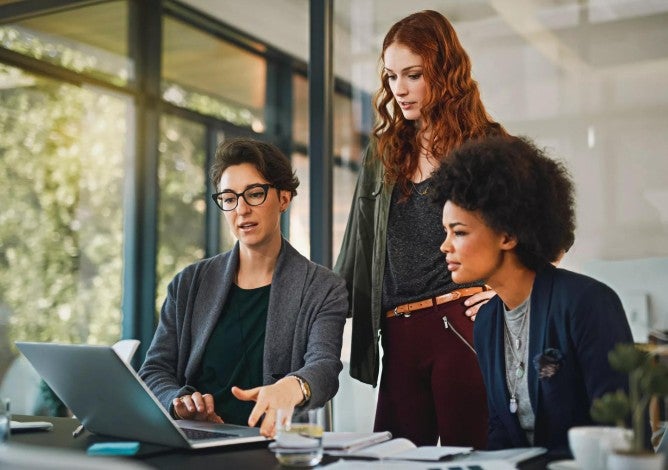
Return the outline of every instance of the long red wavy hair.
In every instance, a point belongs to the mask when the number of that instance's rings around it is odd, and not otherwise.
[[[425,130],[428,130],[427,150],[440,161],[451,151],[469,139],[491,134],[507,134],[502,126],[492,120],[486,111],[480,97],[477,82],[471,77],[471,63],[450,22],[441,13],[431,10],[425,10],[406,17],[393,25],[384,38],[381,56],[382,63],[387,48],[392,44],[398,43],[407,47],[422,58],[424,79],[427,85],[427,92],[421,108],[421,125],[419,129],[415,121],[406,120],[392,93],[386,72],[381,70],[381,86],[374,98],[377,120],[373,133],[377,140],[378,152],[386,171],[386,178],[399,184],[404,195],[409,195],[408,180],[417,168]]]

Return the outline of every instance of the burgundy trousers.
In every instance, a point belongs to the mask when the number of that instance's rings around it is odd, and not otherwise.
[[[381,330],[383,351],[382,371],[374,429],[378,431],[390,431],[394,437],[406,437],[417,445],[435,445],[440,435],[441,445],[456,446],[471,446],[478,449],[486,448],[487,424],[487,407],[485,390],[476,356],[453,331],[452,326],[473,346],[473,322],[463,313],[466,309],[462,299],[413,312],[410,317],[383,318]],[[446,329],[443,320],[445,315],[451,328]]]

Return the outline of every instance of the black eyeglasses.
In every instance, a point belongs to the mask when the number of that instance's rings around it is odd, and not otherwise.
[[[249,187],[240,193],[235,193],[234,191],[228,190],[212,194],[212,199],[222,211],[230,211],[235,209],[238,205],[239,197],[243,197],[244,201],[251,206],[259,206],[265,202],[269,189],[276,186],[266,183],[268,184],[256,184]]]

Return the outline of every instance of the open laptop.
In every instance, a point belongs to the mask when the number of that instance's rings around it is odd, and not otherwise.
[[[130,365],[123,361],[111,346],[76,345],[29,342],[15,342],[17,346],[45,381],[71,410],[89,432],[174,447],[199,448],[234,445],[269,440],[259,434],[259,428],[185,420],[173,420],[167,412]]]

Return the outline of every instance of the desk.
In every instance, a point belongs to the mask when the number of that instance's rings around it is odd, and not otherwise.
[[[142,444],[136,460],[146,465],[157,469],[214,468],[247,469],[251,470],[258,469],[286,469],[278,464],[274,454],[266,448],[267,443],[254,443],[240,447],[212,448],[196,450],[177,449],[150,444]],[[70,418],[38,417],[31,416],[13,416],[16,421],[48,421],[54,423],[52,431],[35,431],[14,433],[11,437],[11,442],[42,447],[80,451],[84,453],[91,444],[98,442],[105,442],[120,440],[104,436],[98,436],[85,431],[77,438],[72,438],[72,433],[79,424],[78,420]],[[325,456],[323,464],[330,463],[336,460]]]
[[[134,458],[140,462],[155,469],[214,468],[278,470],[287,469],[278,464],[273,454],[266,447],[267,443],[259,443],[230,448],[213,448],[197,450],[177,449],[150,444],[142,444],[139,454]],[[85,431],[77,438],[72,438],[72,433],[80,423],[76,419],[65,418],[24,416],[14,416],[16,421],[48,421],[54,423],[52,431],[36,431],[16,433],[11,436],[11,442],[48,448],[64,449],[85,452],[90,445],[97,442],[106,442],[120,439],[94,435]],[[538,458],[519,466],[520,470],[545,470],[547,460]],[[336,458],[325,456],[320,466],[336,461]]]

